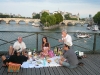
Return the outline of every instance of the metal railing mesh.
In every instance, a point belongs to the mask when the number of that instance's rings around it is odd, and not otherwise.
[[[28,49],[29,47],[32,51],[35,47],[37,51],[38,49],[38,51],[41,50],[42,38],[43,36],[47,36],[49,42],[51,46],[51,49],[54,49],[55,46],[62,47],[63,45],[63,43],[59,43],[58,40],[61,39],[61,32],[32,32],[16,31],[0,31],[0,51],[8,51],[9,46],[14,44],[15,41],[17,41],[17,37],[19,36],[23,37],[23,41],[24,41]],[[69,33],[72,37],[73,41],[73,46],[72,46],[74,50],[84,51],[89,52],[97,52],[95,51],[99,52],[100,51],[100,47],[99,43],[100,45],[100,39],[99,41],[100,35],[96,33],[87,33],[91,35],[89,38],[78,38],[74,36],[75,32],[68,32],[68,35]],[[94,36],[95,35],[97,36]]]

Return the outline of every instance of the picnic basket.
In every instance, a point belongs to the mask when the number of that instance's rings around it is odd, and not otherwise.
[[[21,64],[20,64],[9,62],[8,71],[9,72],[19,72]]]

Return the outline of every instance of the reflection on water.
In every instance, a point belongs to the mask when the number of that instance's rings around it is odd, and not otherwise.
[[[6,24],[5,22],[1,22],[0,27],[0,31],[21,31],[36,32],[43,32],[47,31],[45,32],[49,31],[53,33],[41,33],[41,36],[39,33],[38,38],[38,47],[39,51],[41,49],[42,37],[45,36],[51,36],[49,37],[48,38],[49,43],[50,41],[51,47],[53,47],[60,44],[62,43],[59,43],[57,39],[61,38],[61,33],[55,33],[53,32],[60,31],[64,28],[65,30],[66,28],[68,32],[76,32],[77,30],[81,31],[90,32],[94,32],[90,30],[88,30],[86,29],[87,25],[82,26],[78,24],[79,25],[73,26],[62,26],[58,28],[51,30],[42,30],[42,28],[40,27],[36,27],[32,26],[32,23],[28,23],[28,25],[25,24],[25,22],[19,22],[19,24],[15,24],[17,23],[15,21],[11,21],[10,24]],[[27,47],[31,49],[36,48],[36,33],[34,36],[33,33],[18,33],[20,32],[14,33],[16,32],[12,33],[7,32],[5,33],[1,32],[0,35],[0,39],[3,39],[7,41],[6,42],[1,40],[0,40],[0,44],[3,44],[7,42],[8,40],[8,42],[14,40],[13,42],[9,43],[0,46],[0,50],[2,50],[7,51],[9,46],[12,45],[14,44],[12,43],[14,43],[16,38],[19,36],[25,37],[26,38],[23,38],[24,42],[26,43]],[[76,50],[79,50],[84,51],[88,50],[89,51],[93,49],[94,36],[92,34],[91,38],[88,38],[80,39],[76,41],[74,41],[74,40],[79,39],[75,37],[73,33],[69,33],[72,37],[73,38],[73,42],[75,45],[72,47]],[[100,50],[100,48],[99,44],[100,40],[99,41],[100,36],[97,36],[96,49],[96,50]],[[85,49],[75,46],[76,45],[81,46],[86,48],[88,49]],[[51,38],[50,37],[56,38],[56,40]],[[100,31],[98,31],[96,32],[100,32]],[[28,37],[25,36],[30,36]]]

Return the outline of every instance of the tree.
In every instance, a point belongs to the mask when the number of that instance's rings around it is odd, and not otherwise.
[[[40,14],[35,14],[37,15],[33,16],[33,19],[40,19]]]
[[[43,23],[43,25],[46,21],[45,17],[41,17],[40,20],[41,18],[41,23]]]
[[[69,20],[70,18],[69,14],[67,14],[63,16],[66,18],[64,19]]]
[[[0,15],[0,18],[10,18],[10,16],[8,15]]]
[[[46,17],[48,24],[49,22],[49,26],[56,24],[56,19],[54,15],[49,15]]]
[[[100,11],[96,13],[93,18],[95,23],[98,23],[99,27],[100,25]]]
[[[49,26],[53,25],[58,24],[62,21],[63,21],[63,18],[61,14],[59,13],[53,15],[49,15],[47,12],[43,12],[41,18],[41,24],[42,22],[45,26]]]
[[[42,17],[47,17],[45,16],[50,15],[46,12],[43,12],[42,15]]]
[[[58,24],[63,21],[63,18],[61,14],[59,13],[58,13],[54,14],[54,15],[56,19],[56,24]]]
[[[47,22],[47,18],[46,18],[49,14],[47,12],[43,12],[41,18],[40,17],[41,23],[45,24]]]

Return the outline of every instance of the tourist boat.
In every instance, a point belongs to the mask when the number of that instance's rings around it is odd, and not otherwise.
[[[91,25],[88,24],[87,27],[88,31],[89,30],[91,29]]]
[[[99,30],[98,25],[93,25],[92,28],[93,31],[95,31]]]
[[[90,35],[84,32],[76,32],[75,35],[77,38],[89,38],[90,36]]]
[[[38,27],[41,25],[38,23],[32,23],[33,26]]]

